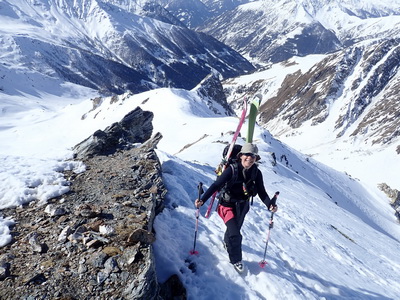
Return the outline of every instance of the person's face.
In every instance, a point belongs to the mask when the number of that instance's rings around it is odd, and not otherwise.
[[[240,155],[242,166],[246,169],[248,169],[254,164],[256,160],[256,156],[254,154],[250,153],[244,153]]]

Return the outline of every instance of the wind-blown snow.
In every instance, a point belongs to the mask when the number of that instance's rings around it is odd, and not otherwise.
[[[238,119],[234,117],[223,117],[210,111],[206,103],[193,92],[173,89],[160,89],[132,96],[124,95],[114,104],[107,98],[94,111],[90,100],[64,99],[65,106],[59,101],[50,106],[45,98],[31,102],[32,108],[13,110],[11,101],[2,113],[0,128],[0,156],[1,164],[0,197],[2,207],[20,205],[36,199],[44,203],[47,199],[63,193],[69,187],[59,172],[65,169],[85,170],[81,163],[69,161],[72,147],[98,129],[102,129],[120,119],[137,106],[154,112],[154,132],[161,132],[163,137],[158,146],[157,153],[162,164],[163,178],[168,191],[165,201],[166,208],[155,220],[156,241],[154,247],[159,281],[163,282],[173,274],[178,274],[187,289],[188,299],[396,299],[400,297],[398,253],[400,249],[400,231],[388,202],[383,194],[369,191],[359,181],[310,159],[271,137],[268,131],[256,127],[255,137],[262,159],[259,166],[263,173],[265,185],[270,195],[277,191],[281,192],[278,201],[279,209],[276,215],[266,254],[267,266],[263,269],[258,264],[263,258],[270,214],[256,197],[243,227],[243,257],[247,270],[246,275],[239,275],[232,267],[222,246],[224,224],[214,211],[209,219],[203,217],[207,206],[202,206],[196,248],[200,255],[192,256],[188,253],[194,247],[195,209],[193,203],[197,195],[196,187],[201,180],[207,188],[214,179],[214,168],[219,162],[224,143],[233,137],[227,132],[236,128]],[[9,226],[15,222],[2,215],[0,219],[0,244],[5,245],[11,241]],[[185,261],[189,257],[197,262],[197,273],[191,273]],[[272,165],[272,151],[277,156],[277,166]],[[245,123],[241,134],[247,132]]]

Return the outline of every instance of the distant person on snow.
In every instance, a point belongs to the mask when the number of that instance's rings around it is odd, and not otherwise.
[[[226,231],[224,237],[224,245],[229,255],[230,261],[238,272],[244,272],[244,267],[242,261],[242,236],[240,231],[245,217],[250,207],[250,198],[258,194],[260,198],[270,211],[277,212],[276,195],[271,200],[265,189],[262,174],[256,165],[256,161],[260,160],[257,147],[250,143],[245,143],[237,155],[238,161],[230,165],[205,192],[200,199],[195,199],[195,205],[197,209],[204,204],[211,196],[215,191],[220,191],[217,210],[219,215],[223,220],[226,226]]]

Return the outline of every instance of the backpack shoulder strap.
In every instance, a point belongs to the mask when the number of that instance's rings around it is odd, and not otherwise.
[[[228,164],[227,168],[231,168],[232,174],[230,179],[226,182],[221,190],[222,191],[226,192],[230,190],[230,189],[237,180],[238,176],[238,166],[236,162],[235,162]]]
[[[258,173],[259,170],[257,165],[255,165],[255,167],[251,174],[251,180],[254,181],[256,180]]]
[[[255,165],[251,172],[250,177],[250,178],[247,182],[246,188],[250,188],[251,191],[249,196],[250,200],[250,205],[253,205],[253,199],[256,194],[256,188],[255,183],[259,170],[257,166],[258,165]]]
[[[232,175],[231,179],[227,182],[227,188],[229,188],[237,181],[238,175],[238,167],[237,162],[232,162],[234,163],[229,164],[229,168],[230,166],[232,169]]]

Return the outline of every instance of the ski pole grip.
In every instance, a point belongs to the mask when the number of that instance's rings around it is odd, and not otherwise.
[[[198,197],[199,201],[202,193],[203,194],[204,190],[203,192],[203,186],[202,188],[203,184],[202,182],[199,182],[198,189]]]
[[[272,206],[276,206],[276,201],[279,194],[279,192],[275,192],[274,196],[270,199],[271,203],[270,201],[270,207]]]

